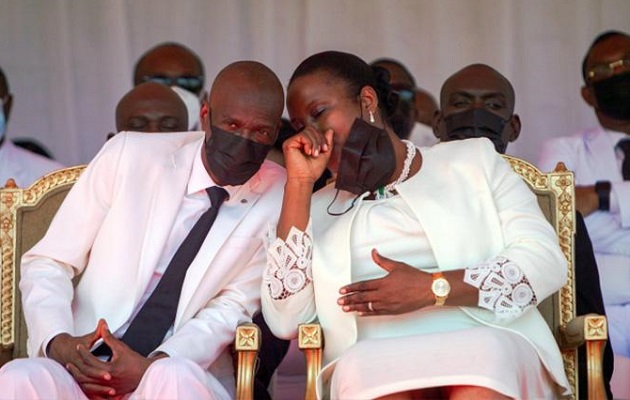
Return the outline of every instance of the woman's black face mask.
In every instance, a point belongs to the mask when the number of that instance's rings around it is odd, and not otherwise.
[[[228,185],[234,186],[243,184],[248,180],[259,170],[267,155],[272,145],[266,145],[255,142],[235,134],[223,130],[215,126],[210,127],[212,133],[205,143],[205,155],[207,163],[212,173],[219,181],[215,183],[223,186]]]
[[[621,74],[615,75],[597,82],[592,83],[592,85],[597,103],[597,109],[607,116],[614,119],[619,120],[626,121],[630,120],[630,72],[626,72]]]
[[[393,145],[389,136],[385,129],[377,127],[357,117],[354,122],[342,150],[335,187],[340,190],[345,190],[358,195],[370,191],[374,191],[379,188],[386,185],[394,172],[396,167],[396,162]]]

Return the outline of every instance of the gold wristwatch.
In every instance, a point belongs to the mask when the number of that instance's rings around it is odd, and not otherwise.
[[[434,306],[440,306],[444,305],[449,294],[451,289],[451,287],[448,281],[441,272],[432,274],[433,280],[431,287],[431,290],[435,297],[436,301]]]

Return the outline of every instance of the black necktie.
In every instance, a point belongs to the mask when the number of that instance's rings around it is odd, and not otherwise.
[[[188,268],[198,252],[216,218],[219,209],[228,194],[223,188],[215,186],[206,189],[211,201],[211,207],[201,215],[174,255],[155,289],[135,317],[121,339],[125,343],[136,352],[146,356],[161,344],[166,333],[174,322],[184,279]],[[106,346],[101,346],[93,351],[93,355],[111,355],[111,350]]]
[[[624,158],[622,166],[622,175],[624,180],[630,180],[630,139],[623,139],[616,145],[624,152]]]

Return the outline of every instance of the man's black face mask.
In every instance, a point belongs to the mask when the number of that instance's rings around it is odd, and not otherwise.
[[[630,120],[630,72],[615,75],[597,82],[592,83],[592,85],[597,103],[597,109],[607,116],[614,119],[619,120],[626,121]]]
[[[396,168],[396,162],[393,145],[385,129],[379,128],[357,117],[354,122],[342,150],[335,187],[359,195],[368,191],[373,191],[387,184]]]
[[[215,126],[211,126],[211,136],[205,141],[205,155],[207,163],[212,173],[220,182],[215,182],[223,186],[228,185],[234,186],[243,184],[248,180],[259,170],[267,155],[272,145],[266,145],[255,142],[235,134],[225,131]]]
[[[502,118],[498,115],[481,108],[475,108],[452,114],[444,118],[446,133],[449,140],[458,140],[472,138],[485,137],[491,140],[495,147],[496,151],[502,154],[505,153],[508,144],[506,139],[503,139],[502,134],[504,128],[507,121]]]

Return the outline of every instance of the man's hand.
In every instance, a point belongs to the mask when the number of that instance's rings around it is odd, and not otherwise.
[[[598,210],[599,204],[599,199],[593,184],[588,186],[575,186],[575,199],[576,209],[585,217],[590,214]]]
[[[374,248],[371,255],[375,263],[388,272],[385,277],[376,279],[358,282],[340,288],[341,297],[337,301],[345,312],[357,312],[362,316],[379,315],[394,315],[414,311],[431,304],[433,298],[429,290],[432,280],[431,274],[420,271],[404,263],[392,260],[380,255]]]
[[[99,320],[97,327],[93,332],[79,337],[74,337],[66,333],[60,334],[53,338],[48,345],[48,357],[58,362],[66,368],[80,385],[87,383],[106,382],[111,378],[108,372],[104,369],[94,368],[92,363],[85,363],[85,354],[82,354],[82,349],[88,349],[87,352],[90,358],[96,361],[101,361],[88,352],[97,340],[102,339],[102,333],[106,324],[104,320]],[[113,389],[109,387],[105,387],[101,390],[102,396],[107,397],[113,395]]]
[[[139,383],[150,364],[160,358],[166,357],[165,354],[149,358],[145,357],[134,351],[123,342],[113,336],[105,325],[101,335],[105,343],[112,351],[112,359],[108,362],[102,361],[92,355],[87,347],[79,346],[79,352],[85,367],[82,371],[89,370],[106,371],[105,377],[99,381],[94,381],[92,376],[84,376],[81,369],[70,366],[71,371],[88,397],[113,396],[120,396],[134,391]]]

